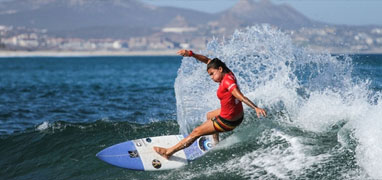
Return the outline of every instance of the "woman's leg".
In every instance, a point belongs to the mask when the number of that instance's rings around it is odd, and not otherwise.
[[[217,132],[214,127],[211,119],[209,119],[206,121],[201,125],[197,127],[192,131],[190,135],[183,139],[178,143],[172,147],[168,148],[156,147],[154,147],[154,150],[159,154],[167,159],[172,155],[178,151],[183,149],[191,145],[195,140],[201,136],[205,135],[216,134]],[[208,115],[207,113],[207,117],[209,117]],[[219,109],[218,109],[219,111],[221,110]]]
[[[221,110],[220,108],[215,110],[214,110],[207,113],[207,121],[209,120],[213,120],[211,119],[217,116],[220,115]],[[217,143],[215,143],[216,145],[219,141],[219,134],[218,132],[214,134],[213,135],[214,141]]]

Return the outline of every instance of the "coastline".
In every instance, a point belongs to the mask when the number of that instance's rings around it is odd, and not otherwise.
[[[13,57],[83,57],[104,56],[176,56],[176,51],[178,50],[164,50],[162,51],[0,51],[0,58]]]
[[[85,57],[108,56],[177,56],[177,53],[176,55],[177,50],[173,49],[170,50],[154,51],[153,50],[149,51],[0,51],[0,58],[15,57]],[[346,54],[350,55],[359,54],[382,54],[382,51],[369,51],[365,52],[329,52],[332,54]],[[319,53],[319,51],[317,50],[313,50],[313,52]]]

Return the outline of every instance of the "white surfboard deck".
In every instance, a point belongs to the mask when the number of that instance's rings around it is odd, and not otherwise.
[[[178,142],[186,137],[185,135],[170,135],[168,136],[162,136],[145,138],[128,141],[118,144],[114,145],[103,150],[97,154],[97,157],[106,162],[119,167],[126,168],[134,170],[153,171],[173,169],[179,168],[187,164],[191,161],[202,156],[214,146],[215,142],[213,139],[212,135],[204,136],[199,138],[191,145],[187,148],[177,152],[171,156],[168,160],[164,158],[154,151],[153,147],[156,146],[168,148],[178,143]]]

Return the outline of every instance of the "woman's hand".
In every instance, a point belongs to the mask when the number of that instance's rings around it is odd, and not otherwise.
[[[266,117],[267,115],[266,111],[264,109],[257,107],[255,107],[255,108],[256,113],[259,119],[261,116]]]
[[[189,50],[182,49],[178,51],[177,54],[183,56],[190,57],[192,54],[190,50]]]

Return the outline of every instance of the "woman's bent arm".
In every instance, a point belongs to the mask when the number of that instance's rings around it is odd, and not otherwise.
[[[243,95],[238,88],[236,88],[232,91],[232,95],[237,99],[244,103],[256,111],[258,117],[262,116],[266,117],[266,115],[267,115],[265,110],[256,106],[253,102]]]
[[[180,50],[176,53],[182,56],[191,57],[193,57],[198,60],[206,64],[207,64],[212,60],[207,57],[203,55],[193,53],[191,50],[187,50],[183,49],[181,50]]]

